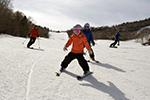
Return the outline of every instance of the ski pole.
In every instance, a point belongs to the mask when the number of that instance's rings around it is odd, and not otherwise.
[[[38,45],[40,49],[40,45],[39,36],[38,38]]]
[[[27,38],[21,43],[24,44],[26,42]]]
[[[26,37],[24,41],[21,43],[24,44],[25,43],[27,39],[27,34]]]
[[[87,49],[86,52],[83,52],[83,55],[86,55],[87,51],[88,51]]]

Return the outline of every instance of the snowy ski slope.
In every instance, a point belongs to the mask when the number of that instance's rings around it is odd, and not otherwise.
[[[65,52],[62,50],[64,45],[67,41],[68,37],[66,33],[50,33],[50,38],[48,39],[43,38],[37,39],[35,44],[32,46],[36,49],[29,49],[25,48],[27,43],[30,40],[28,39],[6,35],[0,35],[0,100],[149,100],[150,98],[150,64],[150,47],[144,46],[138,43],[135,43],[134,40],[130,41],[121,42],[120,47],[116,48],[109,48],[109,44],[113,42],[109,40],[98,40],[94,42],[98,43],[93,48],[97,59],[100,63],[89,62],[90,70],[94,72],[93,74],[87,77],[80,81],[75,78],[76,75],[81,75],[83,73],[76,59],[71,62],[67,69],[68,73],[62,73],[60,77],[55,76],[55,71],[59,71],[61,62],[68,53],[71,47],[69,47],[69,50]],[[87,52],[84,58],[90,59]],[[26,44],[22,44],[24,40]]]

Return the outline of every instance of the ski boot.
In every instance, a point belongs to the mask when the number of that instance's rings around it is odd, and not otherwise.
[[[63,72],[65,68],[63,67],[61,67],[60,72]]]
[[[90,71],[86,71],[86,69],[83,74],[84,75],[88,74]]]

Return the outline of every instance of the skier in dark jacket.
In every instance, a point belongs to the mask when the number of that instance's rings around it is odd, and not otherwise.
[[[27,45],[27,48],[31,48],[30,47],[35,41],[38,36],[39,38],[39,35],[38,26],[35,25],[34,29],[33,29],[29,32],[28,36],[32,36],[30,38],[30,40]]]
[[[150,45],[150,37],[147,42],[141,44],[144,45]]]
[[[89,22],[88,24],[87,22],[84,26],[84,30],[82,31],[84,35],[85,34],[88,42],[91,48],[91,42],[93,46],[95,46],[95,42],[94,42],[92,33],[89,28],[90,28]],[[94,56],[95,57],[92,47],[91,50],[92,48],[92,54],[89,54],[90,58],[93,60],[95,60]]]
[[[119,43],[120,35],[120,31],[116,33],[118,34],[115,35],[115,42],[114,42],[109,46],[111,47],[115,47],[115,46],[117,43],[117,41],[119,46],[120,44]]]

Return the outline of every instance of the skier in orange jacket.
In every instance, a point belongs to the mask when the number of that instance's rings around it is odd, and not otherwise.
[[[68,64],[73,60],[76,58],[78,60],[79,64],[82,68],[84,72],[84,74],[87,74],[89,72],[89,68],[88,64],[83,55],[84,49],[85,46],[89,52],[90,53],[92,53],[91,48],[92,47],[90,47],[85,35],[83,33],[82,35],[81,29],[82,29],[81,25],[78,24],[74,26],[73,29],[73,33],[74,33],[69,39],[65,45],[65,47],[63,49],[64,51],[68,49],[66,48],[69,47],[72,43],[72,47],[71,51],[65,58],[62,62],[61,64],[61,68],[60,71],[63,71],[66,67],[67,69]]]
[[[31,48],[30,47],[35,41],[38,36],[39,38],[39,35],[38,26],[35,25],[34,29],[31,30],[28,35],[31,36],[30,39],[30,40],[27,45],[27,48]]]

